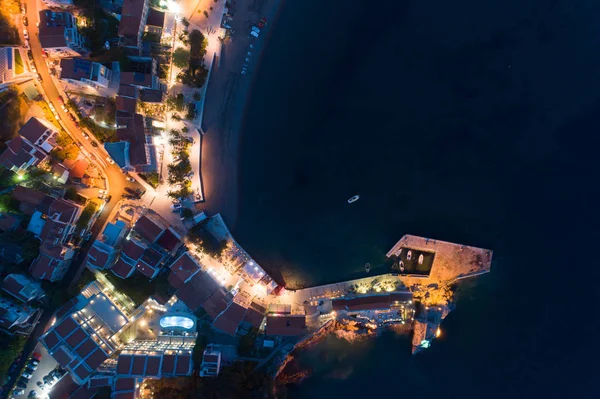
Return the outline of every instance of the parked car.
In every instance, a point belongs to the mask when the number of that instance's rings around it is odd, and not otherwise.
[[[129,176],[127,176],[126,179],[127,180],[130,182],[135,182],[135,179]]]
[[[37,364],[33,365],[35,364],[27,364],[26,366],[26,370],[31,373],[33,373],[37,368]]]
[[[20,375],[23,375],[21,376],[27,379],[31,379],[32,375],[32,374],[25,371],[26,372],[24,372]]]
[[[90,107],[94,106],[93,105],[90,101],[84,100],[84,105]]]
[[[42,355],[37,352],[34,352],[32,355],[32,359],[34,359],[39,362],[40,360],[41,362],[42,356]]]
[[[106,157],[106,161],[110,163],[111,164],[115,164],[115,163],[110,156],[108,157]]]
[[[171,209],[176,210],[178,210],[182,208],[182,205],[179,203],[171,205]]]
[[[107,191],[102,189],[99,189],[98,192],[99,194],[103,194],[103,195],[107,194]]]
[[[34,398],[38,398],[39,396],[39,395],[36,390],[31,390],[28,395],[28,398],[30,399]]]
[[[98,145],[95,141],[91,141],[91,145],[94,147],[98,147]]]
[[[25,392],[25,390],[21,388],[16,388],[12,391],[12,395],[16,396],[23,395]]]
[[[64,104],[64,100],[63,100],[62,96],[59,95],[58,98],[59,103]]]
[[[44,384],[42,381],[37,381],[36,384],[40,389],[43,389],[45,385]]]
[[[27,387],[28,383],[28,381],[24,379],[19,379],[16,384],[17,387],[20,388],[25,389]]]
[[[88,135],[84,132],[82,132],[83,137],[87,140],[89,140],[89,135]]]
[[[27,29],[23,29],[23,35],[26,40],[30,39],[29,38],[28,32]]]
[[[24,16],[23,19],[23,24],[24,26],[28,26],[28,20],[26,16]]]
[[[109,194],[105,199],[105,200],[107,203],[110,202],[110,201],[112,198],[111,194],[110,196]]]

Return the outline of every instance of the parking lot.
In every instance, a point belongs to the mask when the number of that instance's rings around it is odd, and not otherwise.
[[[26,398],[32,390],[35,391],[39,398],[47,398],[47,393],[52,387],[45,387],[42,389],[35,384],[39,381],[43,381],[43,377],[47,375],[58,366],[58,363],[50,356],[42,345],[38,344],[35,349],[35,352],[39,353],[42,357],[37,368],[33,373],[22,395],[13,396],[17,398]]]

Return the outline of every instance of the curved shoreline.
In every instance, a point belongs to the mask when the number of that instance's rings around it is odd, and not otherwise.
[[[285,0],[267,0],[262,10],[257,12],[249,11],[245,13],[257,20],[263,16],[267,17],[268,25],[263,31],[265,37],[253,40],[245,37],[250,28],[250,24],[245,30],[237,28],[233,41],[223,45],[219,62],[212,71],[213,75],[207,86],[203,117],[200,128],[204,131],[203,144],[201,150],[201,170],[204,189],[205,210],[213,214],[220,213],[232,230],[235,229],[239,207],[239,198],[240,184],[239,180],[241,148],[243,141],[243,132],[255,79],[254,75],[259,69],[273,29],[282,11]],[[251,60],[246,76],[240,73],[249,45],[253,43],[257,61]],[[239,26],[248,23],[236,13],[232,26]],[[241,10],[253,2],[246,0],[238,0],[237,8]]]

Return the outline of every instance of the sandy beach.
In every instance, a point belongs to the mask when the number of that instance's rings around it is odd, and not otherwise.
[[[202,126],[205,133],[202,148],[202,173],[206,211],[212,214],[220,213],[231,230],[235,227],[238,208],[238,162],[246,105],[251,93],[253,77],[260,65],[260,59],[284,1],[280,0],[238,0],[233,3],[233,20],[230,24],[235,33],[231,39],[227,39],[223,44],[220,59],[215,59],[207,91]],[[261,17],[266,17],[268,22],[258,38],[250,37],[249,32],[253,24],[258,22]],[[241,71],[250,50],[251,54],[247,74],[242,76]]]

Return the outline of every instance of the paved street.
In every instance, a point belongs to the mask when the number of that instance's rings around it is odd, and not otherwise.
[[[102,175],[106,178],[111,200],[105,206],[100,216],[92,229],[92,238],[83,245],[62,282],[67,286],[77,281],[85,266],[82,262],[94,239],[100,232],[110,213],[120,200],[126,186],[137,188],[136,184],[128,183],[119,167],[106,161],[108,156],[101,143],[97,142],[98,147],[93,147],[90,141],[95,139],[89,131],[89,141],[83,137],[82,132],[65,113],[59,111],[60,124],[76,142],[80,142],[85,153],[93,155],[92,161],[96,163]],[[52,103],[56,109],[60,111],[60,104],[58,100],[59,93],[66,97],[61,91],[60,93],[48,71],[46,60],[42,55],[42,51],[38,36],[38,29],[36,24],[39,20],[39,10],[44,9],[43,4],[37,0],[27,0],[27,15],[30,22],[28,28],[30,45],[36,67],[43,80],[38,86],[48,102]]]

